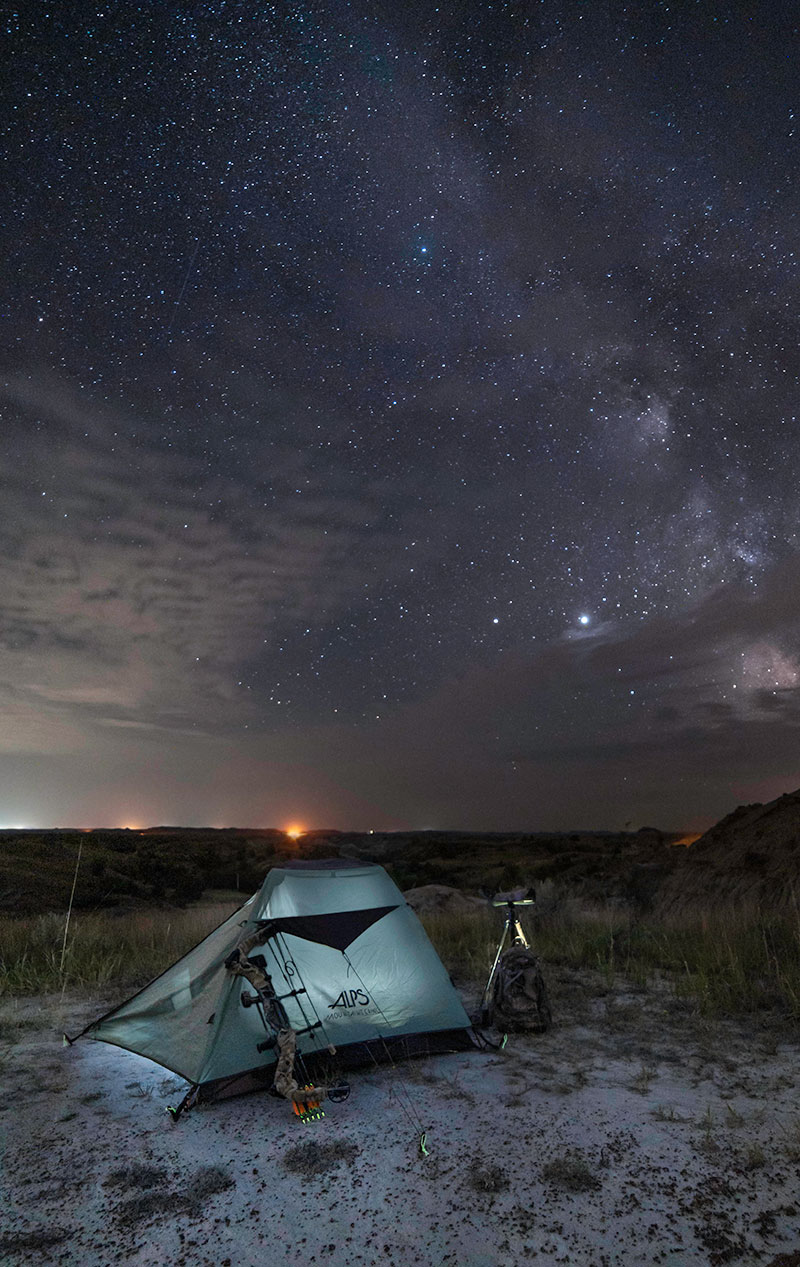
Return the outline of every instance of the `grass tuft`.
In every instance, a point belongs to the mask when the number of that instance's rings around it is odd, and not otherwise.
[[[492,1194],[507,1190],[510,1185],[509,1177],[503,1168],[483,1159],[475,1158],[470,1164],[468,1179],[469,1186],[477,1192]]]
[[[556,1157],[545,1165],[542,1170],[542,1176],[549,1183],[563,1191],[576,1193],[592,1191],[601,1188],[601,1180],[593,1173],[582,1154],[577,1150],[573,1150],[560,1157]]]
[[[335,1170],[341,1162],[351,1167],[357,1158],[359,1151],[358,1145],[343,1139],[334,1139],[319,1143],[313,1140],[305,1140],[289,1149],[283,1154],[282,1163],[288,1170],[305,1178],[316,1178]]]

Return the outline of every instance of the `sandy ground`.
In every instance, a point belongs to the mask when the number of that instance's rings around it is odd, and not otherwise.
[[[87,1040],[63,1049],[59,1030],[76,1029],[100,1009],[85,1000],[6,1001],[0,1010],[2,1201],[0,1208],[0,1262],[9,1263],[153,1264],[235,1267],[289,1265],[421,1267],[510,1267],[521,1262],[593,1267],[738,1263],[800,1267],[800,1099],[797,1094],[799,1039],[766,1017],[758,1027],[730,1022],[705,1024],[663,990],[642,991],[566,973],[549,977],[558,1024],[545,1036],[513,1037],[504,1051],[438,1057],[351,1075],[352,1094],[345,1103],[327,1106],[325,1119],[303,1127],[284,1104],[268,1095],[251,1095],[193,1111],[174,1125],[164,1107],[179,1100],[184,1084],[162,1069],[126,1052]],[[424,1127],[430,1154],[422,1156],[417,1142]]]

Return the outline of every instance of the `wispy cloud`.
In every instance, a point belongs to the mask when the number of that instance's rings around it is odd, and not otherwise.
[[[251,706],[240,684],[243,668],[253,657],[275,656],[283,631],[298,620],[322,623],[345,611],[363,587],[363,569],[388,552],[384,504],[375,488],[327,476],[291,444],[272,443],[247,480],[219,473],[204,460],[172,452],[150,420],[84,403],[80,396],[52,378],[11,380],[4,388],[6,439],[16,441],[21,456],[18,468],[8,471],[1,536],[5,559],[0,621],[0,691],[13,692],[16,709],[87,725],[101,720],[142,725],[223,729],[247,716]],[[21,731],[18,722],[4,742],[12,749]]]

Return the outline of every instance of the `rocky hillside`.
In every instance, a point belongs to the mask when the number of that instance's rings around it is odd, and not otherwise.
[[[343,857],[381,862],[404,891],[419,890],[421,902],[438,908],[442,894],[456,889],[471,898],[523,885],[548,883],[551,900],[574,899],[666,915],[692,909],[707,910],[730,900],[777,908],[800,899],[800,790],[769,803],[741,806],[699,838],[645,828],[635,833],[582,832],[564,833],[360,833],[314,830],[295,841],[279,830],[221,830],[156,827],[141,831],[0,831],[0,913],[28,913],[63,910],[67,906],[77,866],[75,904],[79,909],[186,904],[211,891],[234,890],[246,897],[260,885],[268,869],[291,858]]]
[[[692,908],[707,909],[730,901],[752,903],[775,909],[796,903],[800,906],[800,793],[800,789],[766,804],[742,805],[721,820],[681,854],[677,866],[664,876],[654,900],[658,914],[667,914]]]

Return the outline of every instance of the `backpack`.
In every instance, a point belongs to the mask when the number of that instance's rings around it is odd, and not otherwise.
[[[488,1010],[488,1019],[498,1030],[511,1031],[544,1032],[551,1027],[552,1013],[538,958],[529,948],[522,946],[513,946],[502,954],[494,976]]]

